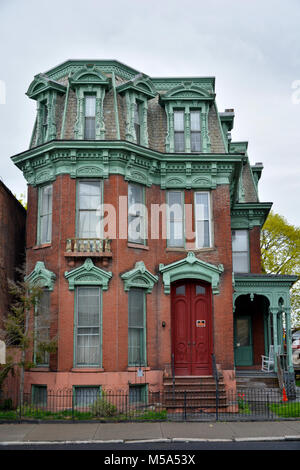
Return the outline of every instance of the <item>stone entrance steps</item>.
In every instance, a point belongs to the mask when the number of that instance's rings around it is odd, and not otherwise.
[[[169,412],[176,412],[184,410],[182,409],[193,410],[200,409],[207,412],[214,412],[216,409],[216,384],[213,376],[175,376],[175,385],[174,387],[172,378],[164,378],[164,404]],[[218,389],[219,393],[218,406],[220,408],[224,408],[228,407],[225,386],[222,375],[220,376]]]
[[[245,388],[279,388],[278,378],[276,373],[272,372],[265,372],[258,370],[236,370],[236,383],[238,389]]]

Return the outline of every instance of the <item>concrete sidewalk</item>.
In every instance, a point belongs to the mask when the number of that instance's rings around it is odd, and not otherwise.
[[[251,440],[255,441],[278,440],[299,440],[300,446],[300,421],[282,421],[274,422],[269,421],[265,422],[216,422],[212,423],[202,422],[186,422],[180,423],[176,422],[124,423],[74,423],[60,422],[8,424],[0,424],[0,445],[22,443],[31,442],[38,443],[87,442],[115,442],[158,441],[236,441]]]

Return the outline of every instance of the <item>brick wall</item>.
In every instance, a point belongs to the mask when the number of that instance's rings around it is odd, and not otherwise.
[[[74,304],[74,291],[70,291],[64,273],[82,264],[83,260],[68,261],[64,256],[66,239],[75,236],[75,206],[76,180],[62,174],[53,184],[53,233],[51,246],[35,247],[36,237],[37,189],[30,187],[28,200],[30,207],[28,214],[27,239],[28,272],[32,271],[37,261],[44,261],[46,268],[56,273],[56,281],[51,297],[51,313],[55,319],[52,329],[53,334],[58,332],[58,355],[52,357],[51,366],[52,370],[68,371],[73,369]],[[173,251],[166,249],[166,241],[149,239],[146,249],[129,247],[126,239],[117,239],[112,241],[113,258],[105,268],[100,260],[94,260],[95,265],[113,272],[113,276],[109,283],[109,290],[102,293],[103,311],[103,367],[105,371],[127,371],[128,319],[128,294],[124,290],[124,284],[119,275],[132,269],[137,261],[143,260],[148,270],[154,274],[159,274],[159,263],[169,264],[186,256],[186,251]],[[230,199],[228,186],[224,185],[216,188],[212,193],[214,240],[214,248],[197,252],[199,258],[210,263],[224,265],[224,272],[221,277],[220,294],[213,296],[213,338],[217,360],[225,369],[233,369],[232,265],[231,252]],[[171,364],[171,321],[170,296],[164,293],[162,279],[159,275],[159,282],[155,285],[151,294],[147,294],[147,357],[149,367],[162,370]],[[118,196],[128,196],[128,184],[122,176],[114,175],[104,182],[104,200],[118,207]],[[148,207],[152,203],[163,204],[166,193],[156,186],[146,189],[146,199]],[[192,191],[186,191],[186,201],[192,198]],[[149,233],[151,233],[151,220],[149,220]],[[165,328],[161,327],[163,320],[166,324]]]
[[[24,262],[25,242],[26,211],[4,184],[0,180],[0,322],[7,311],[9,302],[8,287],[8,279],[16,280],[16,268],[20,268]]]

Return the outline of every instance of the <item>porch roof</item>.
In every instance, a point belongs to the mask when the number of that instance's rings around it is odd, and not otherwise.
[[[234,288],[233,301],[234,305],[237,298],[241,295],[250,295],[251,299],[255,295],[260,295],[264,296],[269,300],[270,310],[273,311],[276,309],[279,311],[283,309],[290,309],[290,289],[294,283],[298,280],[298,276],[294,275],[284,275],[249,273],[234,273],[233,278],[233,284]]]

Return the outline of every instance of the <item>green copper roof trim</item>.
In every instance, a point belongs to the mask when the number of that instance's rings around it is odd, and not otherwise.
[[[231,210],[231,229],[251,229],[255,226],[259,226],[262,227],[265,222],[270,211],[272,206],[272,202],[263,202],[265,203],[258,202],[252,203],[235,203]]]
[[[35,266],[34,270],[28,275],[25,277],[25,281],[29,282],[31,284],[35,284],[41,286],[39,287],[44,287],[51,291],[53,290],[55,281],[56,279],[56,275],[52,272],[50,270],[46,269],[44,262],[40,261],[38,261]]]
[[[182,83],[170,89],[167,93],[160,95],[160,101],[163,103],[170,100],[174,101],[179,100],[189,101],[200,100],[215,100],[215,95],[212,91],[202,88],[199,84],[195,84],[193,81],[189,80],[190,81],[182,81]]]
[[[147,289],[146,290],[147,293],[151,293],[153,288],[154,284],[158,282],[158,276],[153,275],[145,266],[143,261],[138,261],[133,269],[121,275],[121,278],[124,282],[124,290],[128,292],[131,287]]]
[[[59,93],[64,94],[68,88],[62,84],[52,80],[44,74],[39,74],[34,77],[34,79],[31,83],[26,93],[26,95],[33,99],[37,99],[38,96],[42,93],[44,93],[50,90],[53,90]]]
[[[143,74],[138,74],[132,79],[120,85],[116,88],[117,92],[121,94],[128,90],[131,90],[144,95],[149,99],[153,98],[155,97],[157,93],[151,81],[151,79]]]
[[[285,308],[290,310],[290,289],[298,279],[298,276],[290,275],[252,274],[254,273],[240,274],[234,273],[234,293],[233,297],[234,305],[237,298],[241,295],[250,295],[253,299],[253,295],[264,295],[269,301],[269,305],[270,311],[279,311],[280,307],[280,299],[282,299]]]
[[[72,88],[79,86],[86,85],[101,85],[107,88],[110,84],[110,80],[103,74],[99,68],[94,65],[90,64],[86,64],[86,65],[79,69],[77,71],[70,75],[69,81]]]
[[[73,290],[77,286],[87,285],[92,286],[101,286],[103,290],[108,290],[108,284],[113,274],[95,266],[90,258],[87,258],[83,264],[77,268],[65,273],[65,277],[69,283],[69,290]]]
[[[71,178],[84,177],[95,177],[108,178],[110,174],[118,174],[123,175],[126,181],[132,181],[149,186],[153,184],[158,185],[163,189],[173,188],[190,189],[215,189],[219,184],[230,185],[231,201],[235,201],[236,179],[239,173],[243,156],[224,154],[163,154],[127,141],[68,141],[54,140],[12,157],[13,162],[23,173],[29,185],[36,185],[52,181],[60,174],[70,174]]]
[[[213,294],[219,294],[219,286],[220,276],[223,272],[224,268],[222,264],[216,266],[203,261],[197,258],[194,252],[189,252],[186,258],[175,262],[168,265],[160,264],[158,269],[163,276],[164,290],[165,294],[169,294],[170,292],[172,282],[182,279],[196,279],[206,281],[211,284]]]

